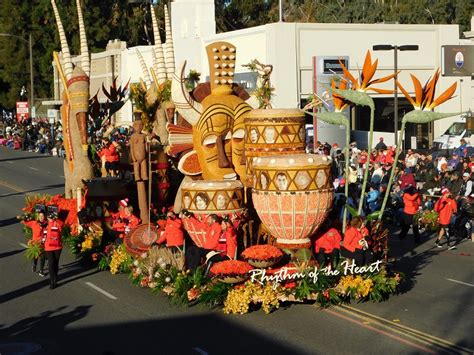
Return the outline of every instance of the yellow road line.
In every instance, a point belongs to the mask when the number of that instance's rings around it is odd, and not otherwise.
[[[20,192],[23,193],[27,191],[19,187],[12,185],[7,182],[0,180],[0,185],[1,185],[17,192]]]
[[[415,329],[391,321],[363,311],[349,306],[343,305],[334,307],[344,311],[365,320],[376,320],[378,324],[387,327],[396,331],[394,328],[398,328],[402,330],[402,334],[409,336],[406,332],[409,332],[418,337],[415,338],[423,342],[428,341],[433,344],[446,348],[446,347],[462,352],[470,353],[470,354],[474,353],[474,350],[466,348],[448,341]],[[387,323],[389,325],[384,325],[383,323]]]

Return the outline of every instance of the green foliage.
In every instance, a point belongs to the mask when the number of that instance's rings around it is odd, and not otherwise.
[[[199,298],[200,303],[212,307],[222,305],[227,297],[228,292],[232,289],[232,285],[217,281],[218,282],[213,282],[208,285],[201,294]]]
[[[25,252],[25,256],[27,259],[31,261],[36,259],[42,255],[44,251],[40,244],[38,243],[28,243],[28,247]]]
[[[109,267],[110,262],[111,260],[110,256],[104,255],[106,254],[101,254],[101,256],[98,263],[97,268],[98,266],[98,270],[103,271],[107,270]]]

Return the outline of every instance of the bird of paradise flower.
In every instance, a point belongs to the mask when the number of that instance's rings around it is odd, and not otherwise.
[[[410,74],[413,82],[415,94],[415,99],[413,99],[401,84],[397,82],[398,86],[404,95],[415,109],[405,114],[402,120],[401,131],[397,144],[396,154],[394,160],[394,165],[398,160],[399,155],[402,149],[402,139],[404,134],[406,123],[422,124],[432,122],[441,119],[459,114],[460,113],[446,113],[432,112],[435,108],[453,97],[457,87],[457,82],[453,84],[435,99],[436,86],[438,82],[440,74],[440,70],[438,68],[432,78],[430,77],[423,88],[420,82],[413,74]],[[393,182],[394,174],[393,165],[387,188],[379,215],[379,220],[381,220],[385,209],[391,187]]]
[[[373,87],[372,85],[386,82],[394,78],[398,73],[394,73],[390,75],[376,79],[373,79],[377,69],[378,63],[378,58],[372,63],[372,58],[369,50],[368,49],[359,78],[358,80],[352,75],[341,60],[338,60],[343,71],[344,78],[351,83],[351,89],[333,89],[334,92],[342,98],[360,106],[367,106],[371,109],[369,132],[368,156],[371,156],[373,141],[374,119],[375,107],[373,99],[367,94],[367,91],[372,91],[383,94],[390,94],[395,92],[391,90],[382,89]],[[370,159],[368,159],[364,171],[364,176],[362,186],[361,195],[358,208],[358,214],[361,215],[364,201],[364,196],[367,184]]]

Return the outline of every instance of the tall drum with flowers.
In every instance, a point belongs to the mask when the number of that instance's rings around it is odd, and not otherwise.
[[[305,248],[310,246],[310,236],[314,233],[326,217],[332,205],[333,197],[333,190],[330,177],[331,163],[331,157],[311,154],[293,154],[295,155],[260,157],[255,159],[253,165],[255,178],[252,193],[254,206],[262,222],[265,226],[276,239],[278,246],[291,249]]]

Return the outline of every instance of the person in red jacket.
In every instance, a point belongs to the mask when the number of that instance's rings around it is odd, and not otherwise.
[[[416,187],[416,183],[414,175],[412,174],[410,168],[409,170],[408,168],[404,170],[404,172],[400,178],[398,182],[401,190],[405,190],[411,186]]]
[[[356,216],[351,220],[350,227],[346,229],[344,236],[343,243],[340,251],[343,257],[355,260],[357,266],[361,266],[371,262],[371,254],[368,248],[368,244],[363,235],[362,231],[365,232],[363,223],[361,218]]]
[[[207,226],[206,237],[202,247],[192,246],[187,248],[185,257],[187,269],[194,270],[201,264],[201,259],[204,258],[208,259],[213,256],[217,255],[216,253],[219,243],[219,239],[222,233],[220,218],[214,214],[210,214],[207,218]],[[186,218],[195,219],[195,216],[186,217]]]
[[[221,228],[223,232],[219,238],[217,247],[216,249],[224,259],[222,260],[231,259],[235,259],[237,248],[237,234],[235,230],[234,225],[230,219],[224,218],[221,224]]]
[[[404,240],[411,226],[413,230],[414,239],[416,243],[420,243],[420,238],[419,234],[418,225],[414,221],[414,217],[418,212],[420,208],[421,204],[421,199],[420,195],[416,189],[412,186],[404,191],[403,196],[404,209],[403,210],[403,225],[399,237],[400,240]]]
[[[30,242],[41,245],[42,248],[44,248],[44,239],[46,235],[47,229],[47,223],[44,211],[38,211],[37,214],[37,220],[24,221],[22,222],[24,225],[32,230],[32,238]],[[38,259],[40,259],[40,269],[38,273],[39,276],[44,277],[45,254],[44,255],[44,251],[39,257],[34,259],[32,265],[32,271],[36,272],[37,267]]]
[[[439,213],[438,221],[440,226],[440,231],[435,243],[438,248],[441,248],[440,242],[442,237],[446,235],[448,250],[451,250],[456,248],[454,244],[450,245],[450,238],[449,227],[451,223],[451,219],[457,211],[457,205],[456,201],[451,198],[451,192],[446,188],[441,189],[442,196],[436,203],[434,207],[435,211]]]
[[[184,232],[182,222],[174,213],[170,211],[167,215],[165,230],[161,232],[160,238],[157,242],[158,244],[162,244],[166,242],[166,246],[173,251],[182,251],[184,243]]]
[[[114,221],[112,225],[112,229],[117,233],[120,238],[122,238],[132,230],[140,224],[140,219],[133,214],[133,207],[128,205],[120,211],[117,217]]]
[[[48,221],[46,237],[44,243],[44,248],[47,260],[48,260],[48,267],[50,279],[50,289],[54,289],[57,285],[58,270],[59,266],[59,261],[62,249],[62,242],[61,233],[63,225],[63,222],[57,218],[57,215],[53,212],[48,212]]]
[[[316,258],[320,266],[324,264],[325,265],[332,264],[337,261],[338,257],[339,257],[340,245],[342,239],[341,235],[337,229],[331,227],[323,234],[316,240],[315,246]]]

